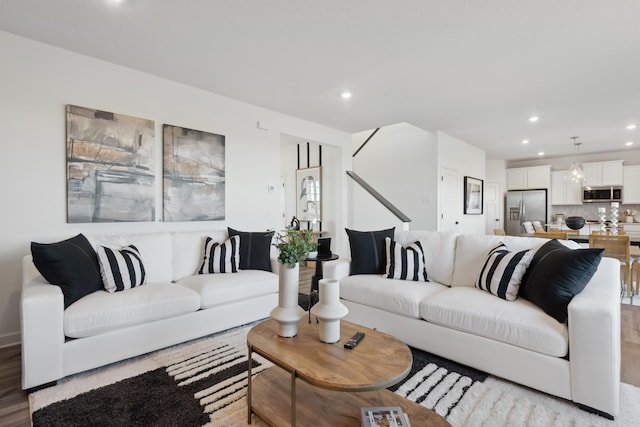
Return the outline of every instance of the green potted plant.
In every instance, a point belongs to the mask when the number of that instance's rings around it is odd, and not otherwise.
[[[279,304],[270,313],[271,318],[278,322],[278,335],[284,337],[292,337],[297,335],[297,323],[304,316],[305,312],[298,304],[299,270],[299,262],[304,261],[310,252],[316,250],[317,245],[313,240],[313,230],[295,230],[289,229],[284,232],[275,235],[276,242],[274,246],[278,249],[279,275]]]
[[[291,268],[295,268],[296,264],[306,259],[309,253],[317,250],[317,243],[313,242],[313,230],[297,230],[289,229],[284,232],[276,235],[276,242],[274,245],[278,250],[278,260],[280,264],[287,264]]]

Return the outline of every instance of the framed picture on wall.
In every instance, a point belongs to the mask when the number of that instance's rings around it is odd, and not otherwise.
[[[321,181],[322,177],[321,172],[321,167],[310,167],[312,168],[296,169],[296,216],[301,221],[308,221],[314,223],[322,220],[321,213]]]
[[[477,214],[479,215],[483,213],[483,180],[467,176],[464,176],[464,214]]]

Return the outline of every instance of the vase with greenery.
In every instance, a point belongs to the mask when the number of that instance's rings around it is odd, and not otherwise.
[[[278,249],[279,275],[279,305],[271,311],[270,316],[278,322],[278,335],[284,337],[292,337],[297,335],[297,323],[304,316],[305,312],[298,304],[299,270],[299,263],[307,258],[309,253],[316,250],[317,245],[313,240],[313,230],[289,230],[275,235],[276,242],[274,246]]]

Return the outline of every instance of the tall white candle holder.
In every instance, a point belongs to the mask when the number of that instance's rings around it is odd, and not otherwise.
[[[606,210],[604,207],[600,207],[596,210],[598,211],[599,233],[605,233],[606,229],[605,225],[606,215]]]
[[[319,340],[326,343],[334,343],[340,341],[340,319],[348,314],[349,309],[340,302],[339,293],[339,281],[334,279],[323,279],[319,281],[319,303],[314,306],[311,310],[311,314],[317,317],[319,321]]]
[[[611,212],[610,216],[611,226],[611,234],[618,234],[618,213],[619,203],[617,202],[612,202],[611,205]]]

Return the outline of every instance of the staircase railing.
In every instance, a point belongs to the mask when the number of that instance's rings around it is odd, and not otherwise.
[[[350,177],[364,189],[380,203],[392,213],[401,221],[406,225],[411,222],[411,219],[401,211],[387,199],[383,196],[370,185],[363,179],[353,171],[346,171],[347,175]]]

